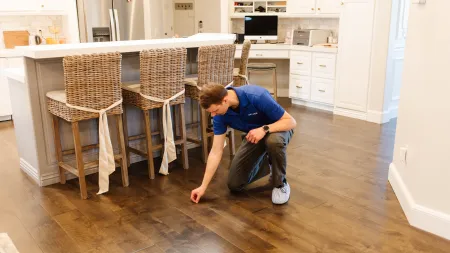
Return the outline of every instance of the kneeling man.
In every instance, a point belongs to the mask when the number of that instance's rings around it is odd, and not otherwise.
[[[204,194],[221,160],[226,136],[227,126],[246,133],[245,138],[232,161],[228,179],[228,186],[231,191],[241,191],[249,184],[271,173],[271,183],[273,184],[272,199],[273,204],[285,204],[289,199],[290,187],[286,179],[286,148],[292,136],[296,123],[295,119],[289,114],[275,101],[267,90],[255,85],[247,85],[240,87],[232,87],[226,88],[219,84],[208,84],[202,88],[200,95],[200,105],[213,116],[213,123],[214,133],[213,146],[208,158],[204,177],[201,186],[191,192],[191,200],[197,204]]]

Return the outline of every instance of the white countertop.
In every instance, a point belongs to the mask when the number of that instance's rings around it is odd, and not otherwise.
[[[312,47],[295,45],[285,44],[252,44],[251,47],[251,51],[252,49],[259,50],[285,50],[304,51],[315,52],[332,53],[336,53],[338,52],[338,48],[321,47]],[[238,50],[242,49],[242,44],[235,45]]]
[[[20,57],[24,54],[23,53],[21,50],[17,49],[0,49],[0,58],[5,58]]]
[[[191,36],[187,38],[174,38],[164,39],[140,40],[105,42],[81,43],[73,44],[43,45],[35,46],[17,47],[23,51],[24,56],[35,59],[56,58],[73,55],[96,53],[117,52],[123,53],[132,52],[138,52],[144,49],[176,47],[183,47],[190,48],[210,45],[229,44],[234,42],[235,38],[235,34],[217,34],[204,33]]]
[[[3,70],[4,75],[8,78],[10,78],[20,82],[23,83],[25,82],[25,73],[24,68],[8,68]]]

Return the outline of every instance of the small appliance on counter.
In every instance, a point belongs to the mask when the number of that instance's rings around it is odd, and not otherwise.
[[[328,37],[329,36],[331,32],[330,30],[308,29],[297,29],[292,31],[292,45],[300,45],[307,46],[311,47],[316,44],[322,44],[327,43]]]

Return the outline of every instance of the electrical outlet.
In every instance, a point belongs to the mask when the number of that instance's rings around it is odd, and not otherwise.
[[[411,0],[411,3],[414,4],[426,4],[426,0]]]
[[[193,10],[193,4],[191,3],[175,3],[175,10]]]
[[[401,161],[405,164],[407,164],[408,147],[406,145],[405,147],[401,147],[400,150],[400,157]]]

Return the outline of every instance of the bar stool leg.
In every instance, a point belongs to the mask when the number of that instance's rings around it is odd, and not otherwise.
[[[123,116],[122,114],[123,121],[122,119],[123,125],[124,139],[126,151],[125,150],[126,156],[127,166],[130,167],[130,152],[128,148],[129,145],[128,132],[127,120],[126,107],[127,106],[123,105]]]
[[[147,147],[148,168],[149,173],[149,177],[150,179],[154,179],[155,178],[155,174],[153,156],[152,138],[151,129],[151,125],[149,113],[149,110],[145,110],[144,112],[145,126],[146,137]]]
[[[230,155],[234,156],[235,154],[235,142],[234,129],[231,129],[229,132],[229,147]]]
[[[123,127],[122,116],[120,115],[116,115],[116,121],[118,137],[119,144],[121,156],[122,156],[121,161],[121,169],[122,181],[123,187],[127,187],[129,186],[128,167],[125,142],[124,137]]]
[[[188,160],[187,145],[186,125],[185,118],[185,111],[184,104],[179,104],[178,106],[180,122],[180,129],[179,129],[182,141],[183,141],[181,145],[181,151],[183,168],[188,170],[189,166]]]
[[[202,108],[200,108],[200,117],[201,129],[202,149],[202,160],[206,165],[208,154],[208,139],[207,128],[208,124],[207,119],[208,118],[206,110],[205,110]]]
[[[274,68],[272,72],[273,82],[274,94],[274,98],[276,102],[277,100],[277,79],[276,68]]]
[[[61,184],[65,184],[66,182],[65,171],[60,165],[59,167],[59,163],[63,161],[62,149],[60,139],[59,120],[60,119],[56,116],[54,114],[52,118],[53,122],[54,140],[54,141],[57,159],[60,175],[60,182]]]
[[[72,125],[72,129],[74,141],[75,156],[76,158],[77,168],[79,176],[79,181],[81,194],[81,198],[86,200],[88,196],[87,192],[85,176],[84,164],[83,159],[81,142],[80,139],[79,126],[78,122],[73,122]]]

